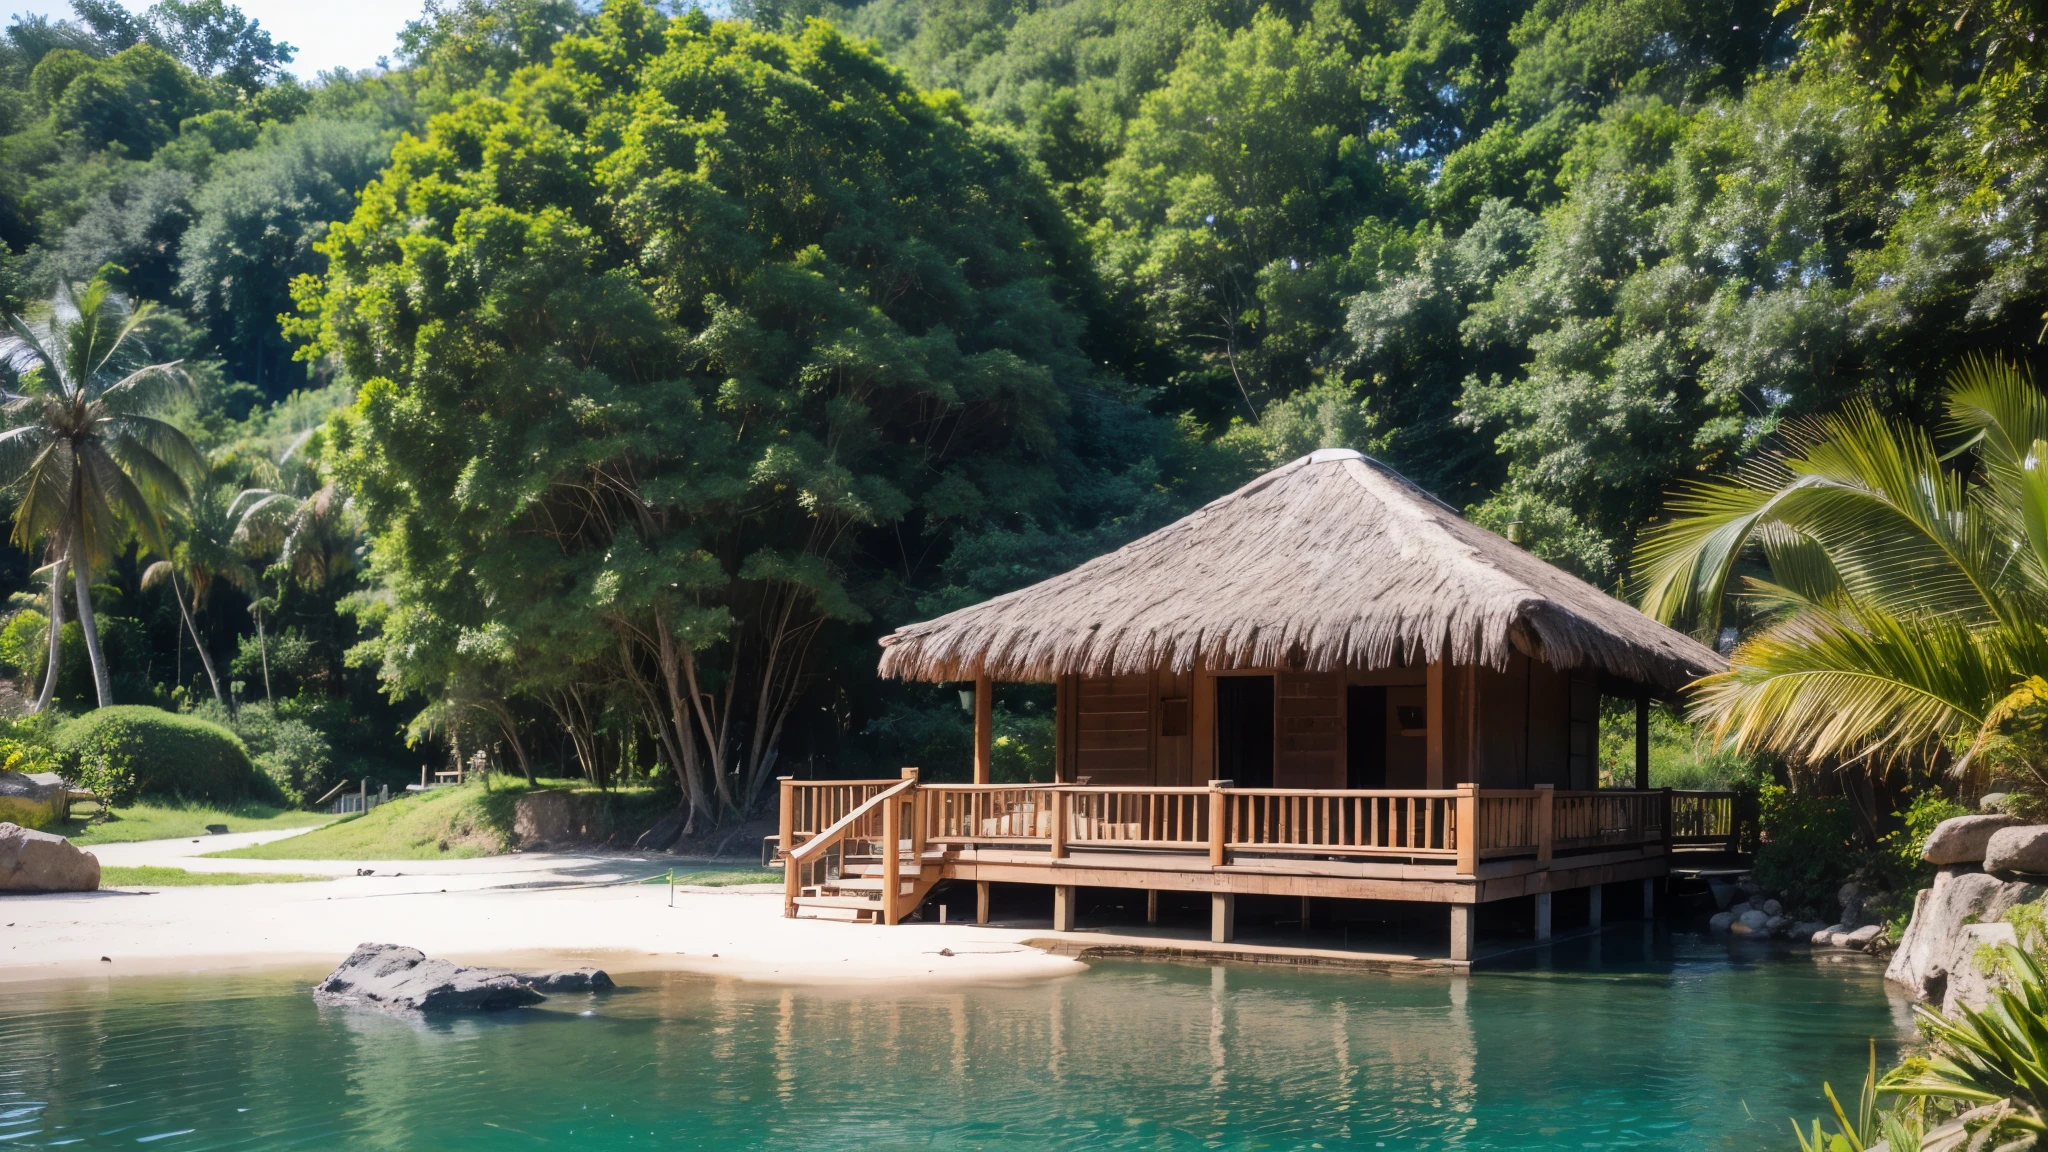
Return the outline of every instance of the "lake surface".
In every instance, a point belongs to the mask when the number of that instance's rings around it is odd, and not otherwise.
[[[1872,962],[1733,952],[1728,945],[1626,925],[1526,956],[1516,969],[1454,979],[1339,975],[1155,963],[1101,964],[1082,976],[1030,987],[875,991],[788,989],[676,974],[628,976],[611,996],[557,996],[540,1010],[434,1023],[314,1006],[307,991],[314,974],[101,980],[0,987],[0,1147],[409,1149],[666,1148],[1486,1149],[1775,1148],[1791,1144],[1786,1117],[1818,1115],[1822,1079],[1854,1093],[1873,1037],[1887,1060],[1910,1026]]]

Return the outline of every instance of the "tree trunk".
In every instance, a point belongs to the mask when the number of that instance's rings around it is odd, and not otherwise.
[[[48,649],[44,682],[32,712],[40,713],[51,701],[60,667],[60,645],[64,592],[63,585],[69,553],[60,553],[54,561],[51,571],[50,603]]]
[[[79,618],[95,682],[98,706],[104,708],[112,705],[113,699],[110,680],[101,649],[90,597],[90,577],[87,565],[81,556],[73,566],[73,573]],[[83,548],[75,549],[82,553]]]
[[[194,641],[202,665],[208,677],[215,700],[225,708],[226,704],[216,672],[206,648],[179,589],[174,570],[170,575],[174,598],[178,602],[183,620]]]
[[[263,615],[260,611],[255,614],[259,640],[259,649],[266,693],[266,703],[274,706],[271,682],[267,659],[267,638],[264,625]]]

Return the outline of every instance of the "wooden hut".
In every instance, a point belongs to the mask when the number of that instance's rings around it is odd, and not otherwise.
[[[989,780],[990,686],[994,681],[1057,683],[1057,779],[1101,785],[1186,785],[1226,779],[1241,787],[1441,789],[1466,782],[1493,788],[1597,788],[1600,696],[1626,696],[1644,706],[1722,665],[1713,651],[1475,524],[1392,469],[1353,450],[1326,448],[1282,467],[1164,528],[1055,578],[895,632],[883,639],[882,675],[906,679],[973,682],[978,689],[975,780]],[[1638,775],[1646,771],[1646,742],[1638,738]]]
[[[1477,908],[1496,901],[1533,900],[1537,937],[1549,935],[1552,893],[1583,890],[1590,923],[1600,922],[1604,887],[1641,882],[1646,907],[1676,843],[1725,841],[1734,825],[1727,801],[1647,789],[1646,704],[1723,665],[1712,651],[1469,521],[1393,470],[1352,450],[1322,450],[1286,465],[1142,539],[1039,584],[897,631],[883,639],[882,675],[976,685],[973,784],[931,783],[909,768],[901,781],[783,781],[778,857],[785,864],[787,912],[897,922],[944,880],[973,881],[984,921],[992,883],[1044,884],[1054,889],[1054,927],[1072,928],[1081,888],[1145,889],[1154,912],[1160,891],[1210,895],[1212,942],[1233,939],[1237,896],[1299,898],[1304,925],[1315,899],[1409,902],[1449,908],[1449,963],[1470,960]],[[996,681],[1056,683],[1057,780],[1032,783],[991,780],[992,686]],[[1636,789],[1601,789],[1597,759],[1602,695],[1636,702]]]

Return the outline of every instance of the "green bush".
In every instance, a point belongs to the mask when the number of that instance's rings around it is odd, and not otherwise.
[[[80,786],[95,792],[111,804],[121,804],[142,795],[220,802],[279,798],[273,785],[256,771],[240,738],[214,723],[145,706],[116,706],[99,709],[64,723],[56,731],[52,744],[61,758],[61,772]]]
[[[1847,800],[1839,797],[1794,797],[1782,786],[1766,785],[1759,791],[1762,841],[1755,858],[1752,877],[1767,890],[1778,894],[1791,907],[1825,916],[1835,910],[1838,890],[1867,863],[1866,844]]]
[[[285,699],[274,706],[260,702],[244,703],[234,714],[210,699],[192,708],[192,715],[230,730],[243,740],[254,764],[292,804],[299,804],[326,791],[335,782],[333,749],[326,735],[299,715],[312,710],[296,699]]]

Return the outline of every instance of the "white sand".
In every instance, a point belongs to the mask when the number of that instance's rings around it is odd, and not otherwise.
[[[672,900],[665,884],[620,883],[664,871],[669,863],[657,856],[532,853],[449,861],[207,860],[197,855],[287,835],[271,832],[103,846],[93,849],[104,865],[168,865],[196,871],[289,872],[337,877],[301,883],[104,890],[96,893],[0,896],[0,983],[78,976],[332,966],[360,942],[395,942],[461,961],[541,968],[594,964],[612,971],[687,970],[767,982],[809,983],[938,982],[1016,983],[1071,975],[1086,965],[1020,943],[1045,931],[909,923],[892,928],[782,917],[780,894],[753,890],[678,890]]]

